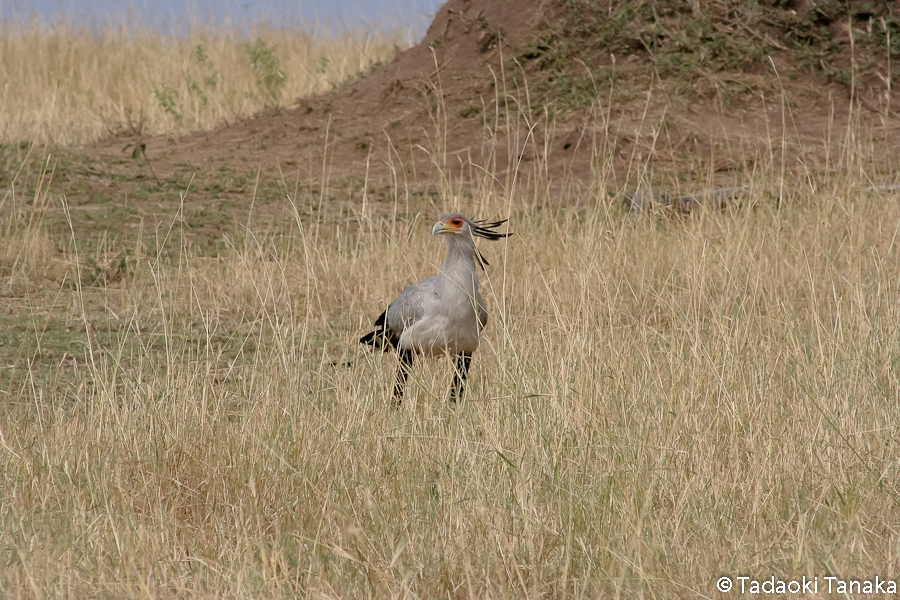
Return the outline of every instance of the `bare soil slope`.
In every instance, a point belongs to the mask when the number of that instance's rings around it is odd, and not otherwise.
[[[147,153],[160,176],[177,170],[190,171],[228,164],[239,170],[250,164],[266,170],[275,169],[277,163],[301,169],[304,177],[319,178],[324,166],[330,177],[364,176],[368,168],[371,178],[387,177],[389,171],[384,159],[392,155],[410,171],[428,179],[431,161],[426,150],[432,147],[438,130],[446,126],[448,133],[447,147],[454,155],[481,145],[483,120],[474,117],[495,102],[495,83],[491,70],[500,76],[504,49],[508,57],[533,34],[533,23],[540,14],[541,2],[537,0],[512,1],[452,0],[441,8],[422,43],[397,55],[394,60],[325,95],[298,100],[296,106],[267,113],[208,132],[198,132],[179,139],[147,139]],[[118,155],[131,138],[126,135],[87,149],[90,155],[100,157]],[[461,107],[472,104],[472,111],[460,115]]]

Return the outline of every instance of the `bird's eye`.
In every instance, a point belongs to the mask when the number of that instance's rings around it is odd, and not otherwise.
[[[462,225],[462,221],[459,219],[455,219],[451,221],[452,224],[456,226],[460,226]]]

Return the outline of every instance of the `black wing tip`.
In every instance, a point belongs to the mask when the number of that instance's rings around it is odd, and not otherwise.
[[[361,345],[367,345],[376,350],[380,350],[384,351],[395,348],[398,342],[399,341],[390,336],[388,331],[384,329],[379,329],[362,336],[359,341]]]
[[[501,233],[493,230],[508,222],[508,219],[501,220],[490,222],[486,220],[474,220],[475,225],[472,228],[473,234],[478,237],[494,241],[511,236],[513,232]]]
[[[360,338],[359,343],[362,345],[368,345],[375,349],[384,351],[390,349],[396,348],[399,340],[394,338],[386,327],[386,309],[375,321],[376,330],[368,333]]]

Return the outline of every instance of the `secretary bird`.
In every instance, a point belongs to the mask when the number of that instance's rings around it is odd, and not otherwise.
[[[376,330],[361,337],[360,343],[384,351],[395,349],[399,352],[399,366],[393,393],[395,406],[399,407],[414,356],[432,357],[448,354],[456,357],[455,372],[450,394],[451,404],[461,400],[472,355],[478,347],[480,334],[487,322],[487,311],[478,288],[479,282],[476,265],[484,269],[488,264],[475,245],[473,236],[495,241],[512,234],[494,231],[507,220],[489,222],[467,218],[459,214],[444,214],[432,228],[432,235],[445,235],[448,248],[447,256],[438,274],[422,280],[405,288],[375,322]]]

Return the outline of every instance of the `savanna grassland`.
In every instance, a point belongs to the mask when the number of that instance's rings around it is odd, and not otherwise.
[[[407,47],[400,32],[366,32],[329,35],[327,31],[282,29],[260,24],[250,27],[249,34],[235,26],[193,23],[186,34],[165,34],[136,24],[87,28],[61,23],[48,25],[38,21],[24,26],[17,22],[0,22],[0,78],[0,139],[67,145],[89,143],[102,137],[136,129],[148,135],[175,135],[219,125],[294,101],[297,97],[322,92],[391,57],[398,47]]]
[[[105,62],[112,54],[103,35],[80,46],[104,74],[82,91],[60,87],[59,101],[36,111],[0,102],[12,123],[0,149],[0,592],[6,598],[207,598],[495,598],[730,597],[715,590],[720,576],[791,580],[817,576],[824,597],[824,577],[900,579],[900,205],[894,184],[900,165],[884,155],[882,135],[851,118],[830,161],[784,164],[779,138],[732,177],[747,190],[724,209],[702,206],[687,215],[652,209],[636,214],[624,208],[625,187],[609,160],[612,135],[595,136],[590,180],[548,179],[553,114],[529,110],[525,89],[512,90],[483,119],[485,147],[527,147],[546,160],[495,162],[463,180],[438,147],[428,147],[443,178],[425,185],[399,177],[375,191],[366,180],[308,181],[258,171],[223,203],[207,201],[217,192],[154,172],[147,156],[133,182],[145,196],[110,191],[104,200],[69,202],[87,177],[113,179],[73,150],[40,140],[85,140],[128,122],[125,112],[108,122]],[[400,288],[437,270],[444,246],[429,234],[435,214],[451,210],[510,221],[511,238],[479,244],[490,264],[481,280],[490,315],[464,403],[449,406],[450,360],[416,363],[402,409],[390,408],[396,358],[363,352],[356,341]],[[150,74],[141,92],[146,126],[162,134],[234,120],[261,106],[232,102],[224,88],[245,86],[265,105],[266,80],[254,76],[247,46],[208,39],[132,38],[165,56],[158,68],[182,73],[201,45],[222,78],[207,98],[218,114],[190,113],[191,86],[181,89],[178,120],[153,92],[167,78]],[[388,60],[391,51],[358,55],[359,43],[307,40],[305,67],[289,68],[286,38],[261,38],[285,75],[281,99],[321,90],[316,66]],[[630,156],[627,182],[647,186],[653,155]],[[587,113],[597,131],[612,133],[609,104],[598,94]],[[36,69],[11,70],[3,49],[4,91]],[[6,30],[2,48],[59,31],[13,34]],[[777,108],[786,123],[799,118],[785,96]],[[297,72],[312,73],[309,86],[291,89]],[[41,97],[48,85],[34,81],[31,95]],[[234,84],[223,74],[246,72]]]

